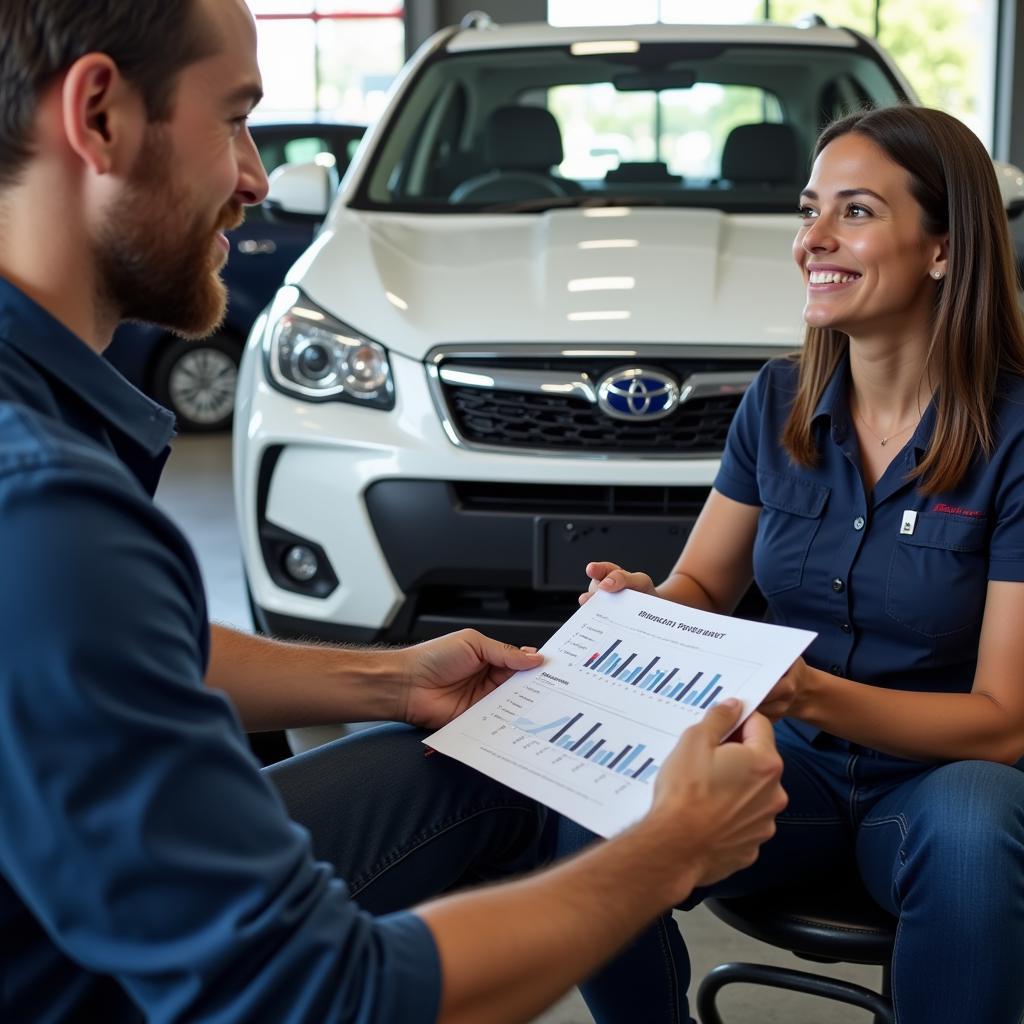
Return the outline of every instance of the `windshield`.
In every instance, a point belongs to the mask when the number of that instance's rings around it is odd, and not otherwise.
[[[629,53],[574,54],[567,46],[440,54],[421,71],[370,164],[354,206],[440,212],[535,211],[562,206],[641,204],[705,206],[736,212],[791,211],[807,175],[809,154],[821,126],[836,115],[866,106],[889,106],[904,99],[890,73],[870,51],[853,47],[651,43]]]

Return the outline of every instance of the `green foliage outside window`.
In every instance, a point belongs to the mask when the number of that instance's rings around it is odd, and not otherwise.
[[[879,9],[879,43],[890,53],[925,105],[940,108],[962,118],[971,119],[978,113],[979,55],[974,21],[981,12],[982,0],[882,0]],[[770,0],[771,21],[789,24],[810,11],[821,15],[830,25],[847,26],[873,37],[875,28],[875,0],[818,0],[809,5],[808,0]]]

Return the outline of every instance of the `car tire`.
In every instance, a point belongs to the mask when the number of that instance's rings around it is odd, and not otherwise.
[[[173,337],[161,350],[153,366],[151,390],[155,399],[175,414],[179,430],[190,432],[214,432],[230,429],[235,403],[235,389],[242,347],[234,338],[224,334],[216,334],[209,337],[194,341]]]

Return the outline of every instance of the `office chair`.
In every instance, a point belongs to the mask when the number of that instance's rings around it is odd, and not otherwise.
[[[805,993],[863,1008],[874,1014],[874,1024],[894,1024],[890,987],[890,964],[898,920],[879,907],[870,897],[853,871],[809,884],[744,897],[707,899],[704,905],[721,920],[746,935],[791,952],[806,960],[821,963],[847,962],[883,967],[881,994],[851,982],[785,967],[737,962],[722,964],[712,969],[703,980],[697,994],[697,1009],[702,1024],[724,1024],[715,1004],[719,991],[728,984],[745,983]]]

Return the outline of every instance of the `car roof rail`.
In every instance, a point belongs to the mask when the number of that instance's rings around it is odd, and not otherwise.
[[[811,12],[800,16],[792,22],[794,27],[803,28],[824,27],[828,27],[828,23],[821,15]]]
[[[459,24],[460,28],[465,30],[478,29],[487,29],[495,27],[496,23],[492,17],[487,12],[479,10],[473,10],[464,15]]]

